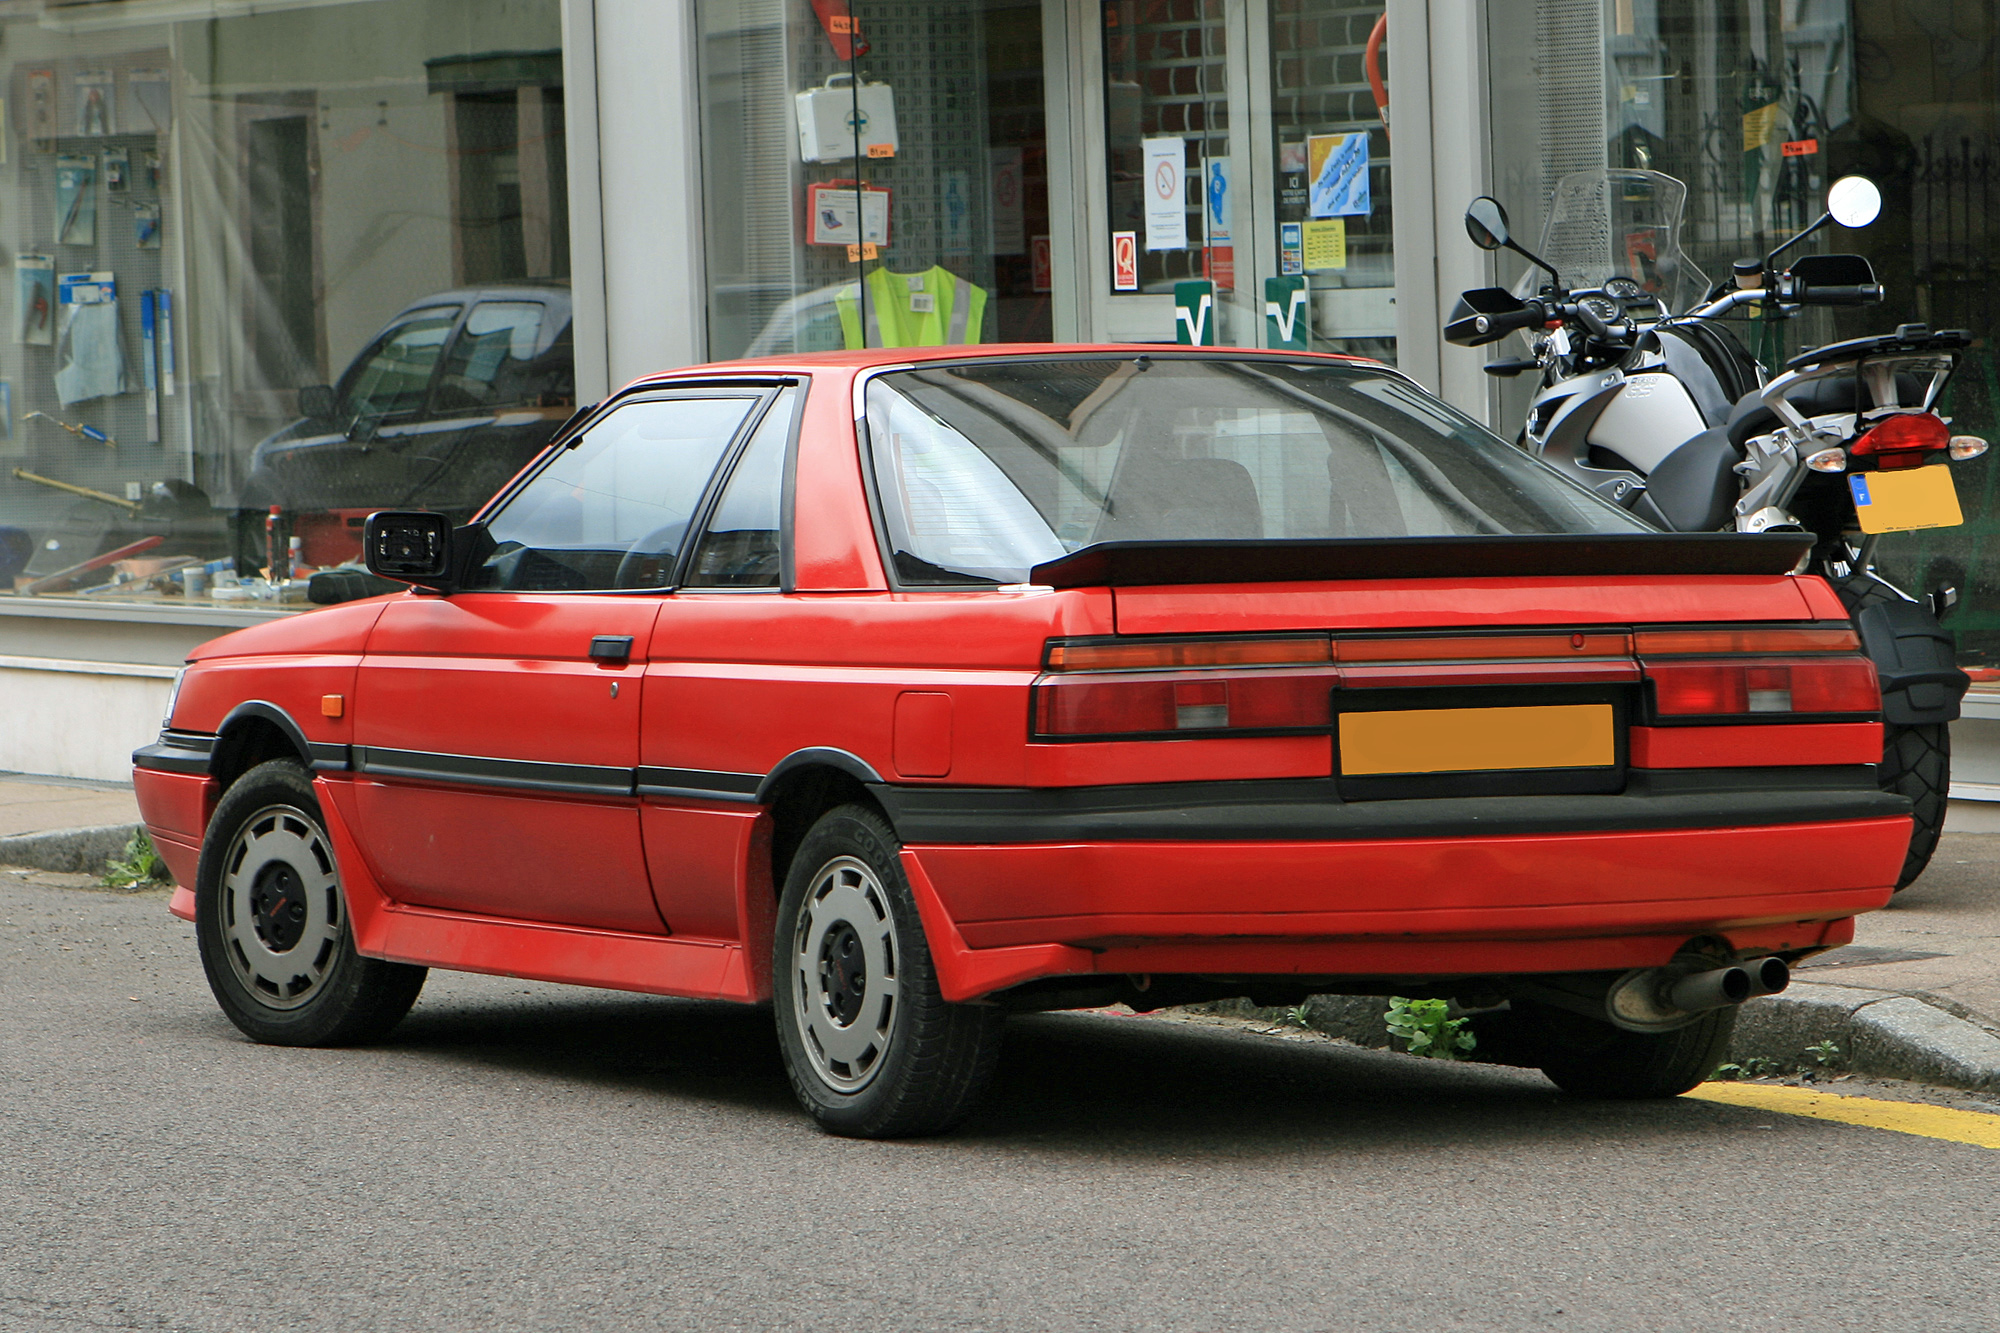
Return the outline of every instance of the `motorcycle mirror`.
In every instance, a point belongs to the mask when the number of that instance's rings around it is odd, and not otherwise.
[[[1467,232],[1473,243],[1483,250],[1494,251],[1508,245],[1510,234],[1506,212],[1498,201],[1488,196],[1481,196],[1472,201],[1467,210],[1464,219]]]
[[[1829,189],[1827,209],[1835,221],[1847,228],[1867,227],[1879,217],[1882,202],[1879,188],[1865,176],[1851,175],[1837,179]]]

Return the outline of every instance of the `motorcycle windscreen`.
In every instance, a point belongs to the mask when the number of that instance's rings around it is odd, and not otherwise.
[[[1848,481],[1862,532],[1872,534],[1958,526],[1964,522],[1950,468],[1939,464],[1902,470],[1849,474]]]

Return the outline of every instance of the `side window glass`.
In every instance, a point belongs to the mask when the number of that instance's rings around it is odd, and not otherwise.
[[[423,408],[432,372],[461,308],[448,306],[423,309],[384,333],[353,365],[343,386],[343,411],[357,417],[376,417],[414,412]]]
[[[466,411],[538,402],[550,367],[544,363],[557,348],[542,349],[546,309],[540,302],[486,302],[476,305],[468,315],[463,331],[450,349],[439,378],[436,406],[438,411]]]
[[[687,580],[688,587],[774,588],[781,584],[781,514],[785,464],[797,391],[787,389],[766,415],[732,471],[694,557]]]
[[[471,582],[473,587],[525,591],[577,591],[661,587],[669,579],[695,509],[727,447],[758,400],[747,396],[640,400],[618,408],[565,449],[496,515],[487,527],[496,547]]]

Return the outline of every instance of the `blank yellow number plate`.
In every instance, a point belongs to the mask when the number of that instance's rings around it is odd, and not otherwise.
[[[1355,776],[1499,770],[1604,767],[1616,763],[1615,716],[1611,704],[1351,712],[1339,716],[1340,773]]]
[[[1848,480],[1862,531],[1869,534],[1957,526],[1964,522],[1948,465],[1931,465],[1904,470],[1850,474]]]

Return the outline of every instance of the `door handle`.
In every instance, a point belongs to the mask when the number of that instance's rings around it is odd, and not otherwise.
[[[628,635],[601,635],[591,638],[589,656],[592,660],[601,663],[624,664],[629,662],[634,641],[633,637]]]

